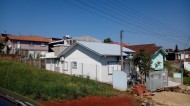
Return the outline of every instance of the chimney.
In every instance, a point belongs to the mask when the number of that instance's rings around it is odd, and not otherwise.
[[[71,39],[70,36],[71,35],[65,35],[63,38],[63,44],[66,45],[70,44],[69,38],[70,39]]]

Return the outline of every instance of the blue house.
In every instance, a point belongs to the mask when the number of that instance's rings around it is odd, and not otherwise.
[[[144,49],[145,51],[145,53],[150,54],[152,57],[152,63],[151,68],[152,68],[156,71],[160,71],[164,69],[164,61],[166,57],[167,54],[165,50],[161,47],[159,47],[154,44],[143,44],[141,45],[137,45],[125,46],[128,48],[132,50],[136,51],[136,53],[139,53],[141,49]]]

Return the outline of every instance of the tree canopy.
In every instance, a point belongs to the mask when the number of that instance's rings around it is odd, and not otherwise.
[[[104,38],[104,43],[109,43],[114,42],[110,39],[112,38],[106,38],[105,40]]]
[[[152,61],[151,60],[151,56],[148,54],[146,54],[144,49],[141,49],[140,52],[135,55],[134,56],[132,60],[134,64],[134,66],[139,68],[139,73],[142,79],[143,75],[144,77],[145,82],[146,80],[146,76],[148,75],[151,68]]]

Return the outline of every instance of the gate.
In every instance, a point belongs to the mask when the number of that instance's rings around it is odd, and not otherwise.
[[[146,78],[146,85],[148,90],[153,91],[157,89],[159,89],[163,87],[168,85],[168,71],[166,70],[162,71],[157,71],[151,72],[149,73],[149,77]]]

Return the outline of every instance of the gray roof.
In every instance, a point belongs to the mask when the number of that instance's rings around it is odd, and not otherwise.
[[[88,42],[82,41],[78,41],[69,47],[64,51],[57,56],[60,56],[66,54],[68,51],[77,45],[79,45],[97,54],[101,56],[106,56],[104,55],[109,56],[120,56],[120,45],[114,44],[103,43],[95,42]],[[132,50],[127,48],[123,47],[123,55],[126,56],[128,52],[129,53],[136,52]]]

